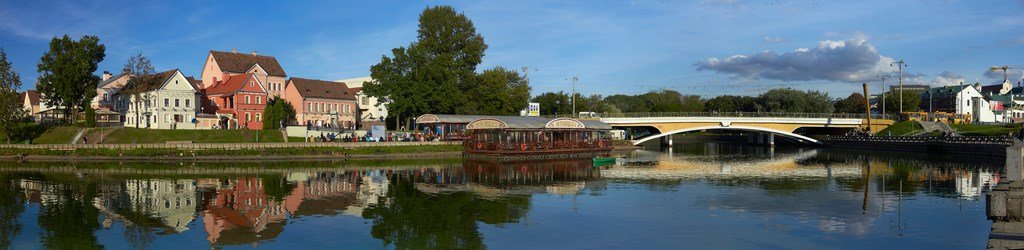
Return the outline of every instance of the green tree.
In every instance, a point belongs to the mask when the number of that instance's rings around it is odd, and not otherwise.
[[[519,112],[527,107],[530,96],[531,87],[528,84],[527,79],[519,75],[518,72],[499,66],[492,69],[485,70],[477,79],[479,84],[474,88],[470,90],[470,94],[474,97],[467,100],[470,105],[467,113],[471,114],[490,115],[517,115]]]
[[[802,91],[786,88],[773,89],[759,95],[756,100],[759,105],[767,112],[805,113],[831,113],[833,110],[832,100],[825,93],[816,91]]]
[[[618,94],[620,95],[612,95],[605,98],[604,101],[609,104],[618,108],[622,112],[626,113],[643,112],[652,112],[651,103],[646,101],[641,98],[637,96],[624,95]]]
[[[49,105],[63,109],[65,118],[74,121],[74,112],[90,105],[91,100],[96,94],[96,90],[100,78],[92,73],[97,70],[98,64],[105,58],[105,46],[99,43],[99,38],[95,36],[84,36],[78,41],[71,39],[67,34],[60,38],[53,38],[50,43],[50,49],[42,56],[37,68],[39,75],[37,87],[39,92],[46,100]]]
[[[286,125],[293,124],[296,120],[296,112],[293,106],[286,100],[277,96],[268,101],[265,107],[263,116],[264,118],[263,129],[267,130],[280,129],[282,124]]]
[[[14,238],[21,233],[22,226],[18,219],[25,209],[25,197],[21,189],[18,184],[18,179],[11,173],[0,173],[0,246],[10,247]]]
[[[701,96],[695,95],[685,95],[681,97],[681,111],[686,112],[700,112],[704,110],[705,106],[705,100],[700,97]]]
[[[386,101],[389,112],[405,117],[426,113],[466,113],[470,111],[467,106],[470,96],[466,94],[477,86],[475,69],[481,62],[487,47],[482,36],[478,34],[471,20],[450,6],[427,7],[420,15],[417,40],[406,47],[392,49],[392,57],[382,56],[381,62],[371,67],[371,75],[376,81],[363,86],[368,95],[382,97]]]
[[[921,102],[920,93],[913,91],[903,91],[903,99],[902,103],[904,112],[915,112],[919,111]],[[890,92],[885,94],[886,112],[890,114],[898,114],[900,111],[900,100],[898,91],[894,93]]]
[[[723,95],[706,100],[705,111],[710,112],[756,112],[761,111],[762,108],[756,103],[756,99],[754,97],[746,96]]]
[[[21,82],[19,74],[13,69],[11,64],[8,60],[5,50],[0,47],[0,131],[5,137],[8,144],[11,143],[11,139],[20,128],[21,122],[25,115],[24,111],[18,90],[21,86]]]
[[[649,102],[650,111],[640,111],[642,112],[679,112],[683,110],[682,102],[682,96],[679,92],[672,90],[661,90],[659,91],[652,91],[639,96],[643,100]]]
[[[835,112],[840,113],[864,113],[867,106],[867,104],[863,95],[859,93],[852,93],[851,95],[844,99],[837,100],[835,103]]]
[[[84,125],[86,127],[95,127],[95,121],[96,123],[95,116],[95,112],[91,105],[86,105],[85,108],[84,114],[85,118],[85,122]]]
[[[532,101],[540,104],[540,113],[543,115],[571,115],[572,109],[571,103],[569,94],[560,91],[558,92],[547,92],[534,97]]]

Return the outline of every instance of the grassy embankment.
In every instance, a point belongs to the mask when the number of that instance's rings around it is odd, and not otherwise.
[[[892,136],[900,136],[909,135],[924,129],[919,122],[913,121],[902,121],[891,125],[885,129],[879,131],[876,135],[884,136],[889,135],[890,131]]]
[[[339,147],[298,148],[237,149],[199,149],[195,150],[173,149],[129,149],[125,150],[119,149],[87,149],[65,150],[33,149],[0,149],[0,156],[27,155],[58,156],[93,156],[116,157],[130,156],[138,157],[175,156],[278,156],[301,155],[347,155],[404,154],[451,152],[462,152],[462,145],[420,145],[398,146],[376,146],[353,148],[342,148],[343,144],[339,144]]]
[[[195,143],[238,143],[261,142],[284,142],[281,132],[276,130],[262,131],[258,131],[245,129],[225,130],[168,130],[133,128],[123,128],[110,131],[110,128],[93,128],[87,134],[91,143],[98,142],[102,134],[108,133],[101,143],[106,144],[147,143],[161,143],[177,141],[189,141]]]
[[[31,123],[26,123],[21,125],[19,131],[14,132],[10,142],[14,144],[23,144],[28,141],[34,144],[68,144],[77,133],[80,128],[72,126],[56,126],[38,125]],[[0,134],[0,143],[7,143],[5,135]]]
[[[1004,136],[1020,132],[1021,124],[995,125],[986,125],[964,124],[952,124],[951,126],[960,134],[968,136]]]

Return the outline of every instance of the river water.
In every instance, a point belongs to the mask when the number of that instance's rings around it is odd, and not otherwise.
[[[675,148],[621,153],[617,164],[594,167],[590,160],[500,164],[460,159],[314,162],[148,163],[0,163],[0,245],[17,249],[102,247],[115,249],[134,248],[172,249],[221,248],[301,248],[329,246],[344,248],[443,248],[550,249],[583,248],[676,249],[767,248],[844,249],[897,248],[984,249],[991,224],[984,215],[984,192],[998,181],[1001,159],[976,159],[783,147],[774,148],[701,142],[677,144]]]

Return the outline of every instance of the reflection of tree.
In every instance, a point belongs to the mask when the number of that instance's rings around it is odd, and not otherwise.
[[[91,203],[96,196],[96,185],[82,180],[63,178],[60,180],[47,180],[43,187],[51,190],[52,197],[45,205],[41,206],[38,218],[38,223],[42,230],[42,240],[44,247],[52,249],[68,249],[101,248],[93,232],[101,227],[97,220],[99,212]]]
[[[275,175],[271,176],[260,177],[263,184],[263,189],[267,197],[274,201],[280,202],[287,196],[292,193],[296,186],[296,184],[290,182],[283,177],[284,176]]]
[[[529,197],[522,196],[504,197],[489,200],[481,199],[468,192],[444,193],[433,195],[417,191],[413,179],[396,177],[391,178],[391,185],[388,190],[389,204],[368,208],[363,213],[363,218],[372,219],[374,223],[371,232],[373,237],[383,240],[386,245],[394,244],[397,248],[410,249],[475,249],[484,248],[481,235],[477,230],[477,220],[490,224],[499,224],[515,222],[526,213],[529,206]]]
[[[20,189],[14,178],[9,174],[0,174],[0,246],[11,246],[12,239],[20,233],[21,227],[17,220],[19,216],[24,210],[24,196],[20,193]]]

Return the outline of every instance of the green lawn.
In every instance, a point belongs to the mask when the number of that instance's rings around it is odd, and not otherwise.
[[[902,121],[894,124],[880,131],[875,134],[882,136],[889,135],[889,131],[894,136],[899,136],[908,135],[921,130],[924,128],[918,122],[914,121]]]
[[[128,150],[116,149],[87,149],[65,150],[33,149],[24,149],[14,148],[0,149],[0,156],[21,155],[77,156],[105,156],[110,157],[127,156],[232,156],[283,155],[287,156],[296,155],[337,155],[342,156],[348,154],[373,155],[449,152],[459,152],[463,150],[462,145],[412,145],[390,146],[376,146],[353,148],[342,148],[343,144],[339,144],[339,147],[278,148],[254,149],[197,149],[193,150],[175,149],[132,149]]]
[[[163,143],[171,141],[190,141],[194,143],[228,143],[257,142],[256,138],[257,134],[260,136],[259,142],[282,142],[284,141],[280,131],[273,130],[269,131],[257,131],[244,129],[226,130],[168,130],[152,129],[130,128],[123,128],[109,134],[109,135],[102,143],[107,144],[140,143]]]
[[[1007,135],[1011,133],[1015,134],[1019,132],[1021,128],[1021,124],[997,125],[985,125],[963,124],[952,124],[951,126],[959,133],[963,135],[972,136],[994,136]]]
[[[80,128],[71,126],[44,127],[46,126],[34,125],[37,127],[32,127],[27,129],[35,131],[31,133],[37,133],[37,131],[42,130],[43,132],[30,141],[34,144],[68,144],[77,133]]]

